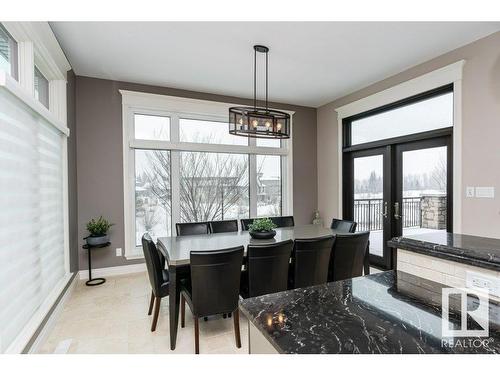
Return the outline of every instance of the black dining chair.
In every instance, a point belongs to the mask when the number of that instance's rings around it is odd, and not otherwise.
[[[155,303],[154,313],[152,322],[151,331],[155,331],[156,329],[159,313],[161,301],[162,298],[168,296],[169,292],[169,274],[164,268],[164,258],[162,259],[158,250],[150,235],[146,233],[142,238],[142,246],[149,278],[152,289],[148,315],[151,315],[153,308],[153,304]]]
[[[210,233],[209,230],[209,226],[208,222],[195,222],[191,223],[176,223],[176,230],[177,236],[193,235],[206,234]]]
[[[254,219],[240,219],[240,222],[242,231],[248,231],[249,229],[249,225],[253,223]]]
[[[336,234],[330,260],[328,274],[328,282],[347,279],[362,275],[365,262],[369,238],[369,231],[364,232],[359,232],[351,234]]]
[[[292,216],[279,216],[277,217],[270,217],[271,221],[279,228],[284,227],[293,227],[294,225],[294,217]]]
[[[289,278],[289,284],[290,288],[299,288],[322,284],[327,282],[330,257],[335,240],[335,236],[324,236],[326,237],[311,239],[295,239],[292,253]]]
[[[209,229],[211,233],[221,233],[234,232],[238,232],[238,224],[237,220],[226,220],[222,221],[213,221],[209,222]]]
[[[213,251],[191,251],[190,256],[191,279],[183,281],[181,292],[181,327],[185,327],[185,303],[187,302],[194,316],[195,330],[195,353],[199,355],[199,318],[212,315],[233,313],[236,347],[241,348],[241,342],[239,324],[239,312],[238,307],[241,267],[243,259],[244,246]]]
[[[242,272],[242,277],[240,294],[243,298],[247,298],[287,290],[288,276],[290,258],[293,247],[293,240],[284,241],[269,244],[257,245],[248,245],[247,250],[247,269]]]
[[[333,218],[331,224],[330,228],[335,230],[340,233],[353,233],[356,231],[357,223],[353,221],[338,219]]]

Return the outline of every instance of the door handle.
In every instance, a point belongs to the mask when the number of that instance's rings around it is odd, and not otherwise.
[[[394,205],[394,217],[397,221],[398,220],[401,218],[399,211],[400,209],[399,202],[395,202]]]
[[[387,202],[384,202],[383,216],[386,220],[388,217],[388,206]]]

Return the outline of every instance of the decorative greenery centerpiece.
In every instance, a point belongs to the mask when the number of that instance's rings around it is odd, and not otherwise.
[[[249,233],[253,238],[258,239],[268,239],[272,238],[277,234],[273,229],[277,227],[270,218],[264,218],[260,219],[255,219],[249,226]]]
[[[109,242],[109,237],[108,232],[110,228],[114,225],[107,220],[101,216],[96,219],[92,219],[87,223],[86,228],[89,233],[89,236],[85,238],[88,245],[94,246],[104,244]]]

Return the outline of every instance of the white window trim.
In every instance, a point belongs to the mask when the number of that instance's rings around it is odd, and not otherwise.
[[[342,135],[343,129],[343,119],[376,108],[452,83],[454,92],[453,107],[454,120],[453,129],[453,232],[461,233],[462,225],[462,113],[462,77],[465,60],[461,60],[449,65],[368,96],[335,109],[338,117],[338,192],[337,217],[342,217],[343,210],[342,205],[343,188],[342,173],[343,139]]]
[[[166,149],[170,150],[248,154],[249,158],[250,168],[256,164],[256,155],[274,155],[281,156],[282,184],[282,215],[293,215],[293,163],[292,138],[282,141],[282,148],[262,147],[256,146],[256,138],[249,138],[249,145],[202,144],[179,141],[179,118],[192,118],[228,122],[228,108],[236,104],[169,96],[124,90],[119,90],[122,96],[123,144],[124,202],[125,254],[127,259],[142,258],[142,252],[135,244],[135,174],[134,149]],[[137,140],[133,137],[134,113],[166,116],[170,117],[170,141]],[[179,196],[179,185],[174,181],[179,181],[178,168],[174,167],[179,163],[179,153],[173,152],[171,161],[172,196]],[[257,208],[256,197],[256,178],[250,173],[250,217],[255,217]],[[175,199],[172,205],[172,234],[174,235],[175,222],[179,216],[179,204],[175,204]],[[284,111],[292,116],[292,124],[294,111]]]

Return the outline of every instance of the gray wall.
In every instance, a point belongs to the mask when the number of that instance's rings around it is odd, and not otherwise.
[[[68,139],[68,184],[69,216],[69,236],[70,258],[70,272],[78,271],[78,253],[79,243],[78,239],[79,233],[78,234],[77,193],[77,160],[76,137],[76,76],[72,70],[67,73],[67,125],[70,131],[70,135]]]
[[[142,262],[142,260],[129,260],[115,255],[115,248],[124,247],[124,212],[122,156],[122,113],[121,96],[118,90],[122,89],[199,99],[250,105],[252,100],[175,89],[77,76],[76,81],[77,170],[78,211],[79,269],[87,269],[86,253],[81,250],[82,238],[86,235],[85,224],[90,218],[103,214],[115,224],[111,233],[112,247],[93,252],[93,268],[109,267]],[[294,216],[298,224],[309,223],[317,204],[316,116],[316,109],[272,102],[271,105],[283,109],[296,111],[293,122],[293,144]]]

